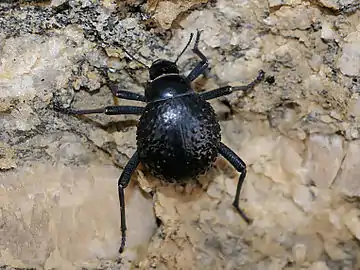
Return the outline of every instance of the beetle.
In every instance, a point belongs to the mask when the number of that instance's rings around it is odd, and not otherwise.
[[[177,65],[177,61],[187,48],[193,37],[192,33],[187,44],[175,61],[160,59],[153,62],[149,68],[149,80],[145,88],[145,95],[139,94],[124,90],[120,90],[115,84],[108,82],[113,95],[119,98],[147,103],[145,107],[137,106],[107,106],[103,108],[82,110],[64,109],[62,111],[72,115],[81,115],[99,113],[110,115],[140,115],[136,133],[137,149],[124,168],[118,180],[118,191],[121,221],[121,231],[122,235],[119,253],[123,252],[126,240],[126,230],[124,190],[128,186],[131,177],[140,163],[153,175],[166,182],[171,182],[177,184],[185,184],[189,179],[193,179],[211,168],[220,153],[240,173],[233,205],[236,210],[247,223],[252,222],[239,206],[239,199],[242,186],[246,176],[246,164],[240,157],[221,141],[220,126],[213,108],[207,100],[213,99],[239,91],[247,92],[263,79],[265,72],[260,70],[256,78],[247,85],[239,86],[227,86],[199,93],[195,92],[191,85],[193,81],[206,71],[209,65],[208,59],[198,48],[201,32],[197,31],[193,52],[201,59],[187,76],[181,75]]]

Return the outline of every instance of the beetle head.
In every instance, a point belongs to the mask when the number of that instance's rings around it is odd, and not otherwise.
[[[152,64],[149,70],[150,80],[153,80],[162,75],[167,74],[179,74],[179,70],[175,62],[172,62],[167,60],[161,59],[159,59],[152,63]]]

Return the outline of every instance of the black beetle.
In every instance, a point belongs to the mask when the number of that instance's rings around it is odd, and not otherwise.
[[[198,48],[200,34],[198,30],[193,51],[201,60],[187,76],[180,75],[176,62],[186,49],[192,40],[193,34],[191,34],[190,40],[174,62],[162,59],[156,60],[149,68],[150,80],[145,89],[145,95],[138,94],[118,89],[115,85],[109,82],[109,86],[114,96],[124,99],[146,102],[146,107],[130,106],[108,106],[100,109],[78,110],[68,109],[64,111],[70,114],[79,115],[98,113],[110,115],[130,114],[141,115],[137,129],[137,150],[130,159],[124,169],[118,181],[118,191],[120,207],[122,240],[119,252],[124,250],[126,238],[126,231],[124,189],[128,186],[130,179],[140,162],[155,176],[167,182],[184,183],[191,178],[195,178],[210,169],[219,153],[232,164],[240,174],[233,206],[248,224],[250,220],[239,207],[239,197],[242,185],[246,175],[246,164],[231,149],[221,142],[220,127],[213,109],[206,100],[212,99],[229,94],[235,91],[247,91],[264,78],[264,72],[260,70],[257,78],[248,85],[235,87],[227,86],[201,93],[196,93],[191,86],[191,82],[201,75],[208,67],[208,61],[206,57]]]

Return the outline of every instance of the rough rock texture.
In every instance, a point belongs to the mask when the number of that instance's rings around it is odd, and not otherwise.
[[[320,269],[360,269],[359,155],[360,149],[360,5],[356,0],[280,1],[269,0],[245,1],[126,1],[54,0],[50,1],[2,1],[0,8],[0,269],[26,268],[49,269]],[[248,166],[248,172],[239,204],[254,221],[249,227],[231,207],[239,174],[224,160],[219,158],[214,167],[201,180],[202,186],[179,187],[162,184],[139,165],[126,192],[128,240],[124,254],[117,254],[120,238],[120,222],[116,188],[118,176],[135,150],[137,116],[105,116],[71,117],[55,111],[54,106],[81,108],[94,108],[112,104],[134,105],[138,102],[113,99],[106,83],[105,71],[109,68],[108,76],[123,89],[141,93],[148,74],[141,64],[127,56],[126,51],[147,64],[161,56],[174,60],[196,28],[203,30],[199,48],[209,57],[211,70],[193,84],[199,92],[228,84],[238,85],[250,82],[261,68],[266,72],[265,80],[246,96],[238,92],[211,102],[218,115],[222,131],[222,141],[238,153]],[[179,60],[179,68],[187,74],[199,60],[189,48]]]

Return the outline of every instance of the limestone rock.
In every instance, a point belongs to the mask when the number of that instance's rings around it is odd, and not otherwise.
[[[308,146],[308,153],[307,166],[309,169],[308,176],[310,181],[313,181],[316,186],[323,189],[329,188],[335,179],[340,168],[344,155],[345,155],[344,142],[343,137],[335,135],[331,136],[327,136],[316,134],[312,134],[314,135],[310,135],[307,146]]]
[[[349,196],[360,196],[360,183],[358,180],[360,176],[360,169],[358,165],[358,159],[357,159],[360,154],[360,141],[356,140],[349,143],[343,163],[341,167],[341,172],[338,178],[335,183],[336,188],[342,192]]]

